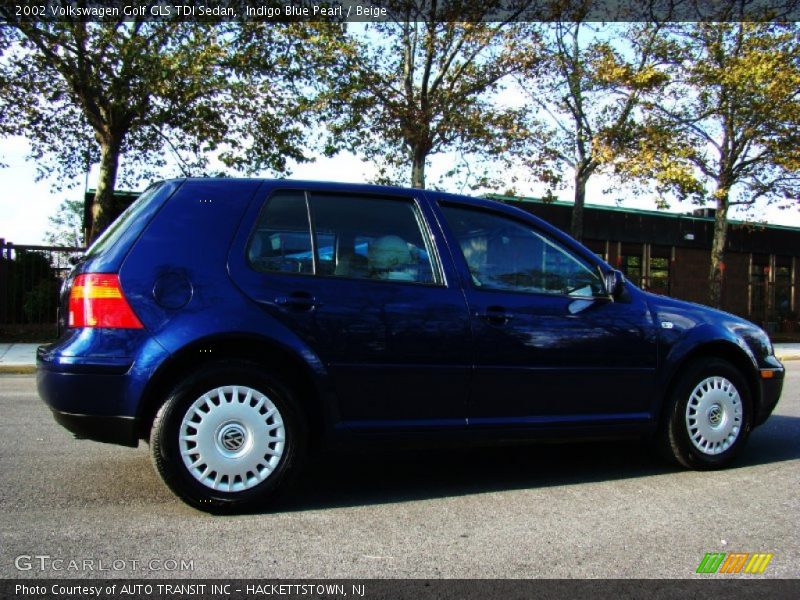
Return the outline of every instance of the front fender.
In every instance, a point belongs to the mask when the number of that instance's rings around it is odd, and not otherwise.
[[[695,359],[701,357],[714,356],[727,360],[743,371],[743,375],[750,383],[755,402],[759,401],[760,388],[756,383],[758,379],[758,364],[755,356],[744,340],[726,328],[706,323],[695,326],[688,330],[676,332],[671,335],[665,330],[666,335],[662,334],[662,345],[664,349],[664,362],[658,380],[658,389],[663,391],[660,402],[662,406],[670,391],[673,383],[683,369]]]

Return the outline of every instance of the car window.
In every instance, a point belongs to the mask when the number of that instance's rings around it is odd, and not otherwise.
[[[313,217],[318,257],[318,274],[327,276],[418,283],[437,283],[439,279],[423,223],[416,207],[410,200],[331,194],[310,194],[310,204]]]
[[[147,189],[112,222],[85,252],[85,256],[89,257],[101,254],[117,243],[127,228],[132,227],[144,228],[145,222],[140,218],[152,202],[158,202],[163,199],[163,195],[159,196],[157,192],[168,189],[163,183],[157,183]]]
[[[248,263],[257,271],[308,274],[349,278],[399,281],[417,283],[436,283],[440,281],[422,220],[413,201],[344,195],[312,194],[307,202],[303,191],[285,191],[274,194],[263,207],[247,246]],[[316,261],[309,217],[309,205],[313,218]]]
[[[446,221],[457,240],[470,271],[474,286],[482,288],[533,293],[541,293],[589,297],[604,295],[603,283],[598,270],[556,242],[531,227],[507,217],[479,210],[453,206],[441,206]]]
[[[262,209],[255,228],[247,245],[247,256],[249,264],[256,270],[267,272],[298,273],[313,274],[313,260],[310,228],[305,196],[301,191],[277,192],[270,198]]]

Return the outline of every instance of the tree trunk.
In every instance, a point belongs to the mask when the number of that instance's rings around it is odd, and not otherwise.
[[[571,235],[578,240],[582,240],[583,232],[583,220],[586,186],[586,184],[589,177],[580,173],[576,173],[575,180],[574,203],[571,220]]]
[[[412,170],[411,181],[412,187],[423,189],[425,188],[425,163],[427,154],[420,150],[414,150],[412,154]]]
[[[716,308],[721,308],[722,290],[724,278],[724,252],[726,243],[728,202],[728,186],[719,186],[717,193],[717,199],[711,255],[711,260],[709,276],[709,305]]]
[[[101,157],[98,183],[89,214],[91,218],[91,222],[87,224],[88,237],[87,244],[91,244],[105,229],[116,216],[114,212],[114,194],[120,155],[122,140],[111,139],[111,141],[101,142]]]

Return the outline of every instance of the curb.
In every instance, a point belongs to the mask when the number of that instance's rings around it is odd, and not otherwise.
[[[36,365],[0,365],[0,374],[32,374],[36,373]]]
[[[782,362],[800,360],[800,354],[791,354],[787,355],[776,355],[776,358]]]

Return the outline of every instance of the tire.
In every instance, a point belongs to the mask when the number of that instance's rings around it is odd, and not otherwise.
[[[750,388],[745,378],[733,365],[721,359],[705,358],[700,360],[679,376],[670,398],[661,433],[660,445],[663,455],[690,469],[705,470],[719,469],[728,466],[740,453],[752,428],[752,402]]]
[[[158,411],[151,428],[150,447],[153,464],[167,486],[177,495],[192,506],[204,511],[216,513],[238,512],[263,507],[287,487],[293,474],[298,471],[306,443],[305,421],[289,389],[276,378],[267,374],[264,366],[256,363],[232,360],[206,364],[174,388]]]

